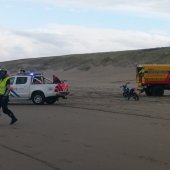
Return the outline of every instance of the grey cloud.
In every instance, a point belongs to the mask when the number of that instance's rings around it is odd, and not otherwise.
[[[58,47],[62,47],[63,45],[67,45],[67,42],[64,37],[55,33],[49,33],[29,32],[15,31],[14,33],[19,36],[29,39],[36,44],[41,43],[41,44],[44,43],[42,44],[55,45],[53,46],[57,45]]]
[[[0,57],[1,55],[0,61],[7,60],[17,59],[22,58],[30,58],[48,56],[53,56],[71,54],[83,53],[96,52],[113,51],[134,49],[147,48],[170,46],[170,37],[164,36],[157,34],[151,34],[140,32],[124,31],[108,29],[99,29],[71,26],[57,26],[57,25],[50,28],[46,28],[45,31],[36,30],[24,31],[8,31],[0,30],[0,42],[1,46],[0,47]]]

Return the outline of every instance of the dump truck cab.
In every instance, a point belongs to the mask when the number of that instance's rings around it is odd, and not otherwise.
[[[145,64],[141,65],[137,65],[136,70],[136,81],[138,85],[139,89],[140,88],[144,90],[147,96],[161,96],[164,94],[164,90],[170,90],[170,64]]]

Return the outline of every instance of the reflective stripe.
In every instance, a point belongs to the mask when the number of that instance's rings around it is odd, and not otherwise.
[[[6,83],[9,78],[10,77],[7,77],[2,80],[0,80],[0,95],[4,95],[6,90]]]
[[[15,97],[20,97],[15,91],[11,90],[10,92],[10,96]]]

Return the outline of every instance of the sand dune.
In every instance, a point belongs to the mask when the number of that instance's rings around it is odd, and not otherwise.
[[[48,57],[29,59],[18,60],[5,62],[1,62],[0,65],[5,67],[12,72],[16,72],[19,68],[23,68],[29,70],[62,70],[66,72],[71,70],[86,71],[99,67],[104,67],[101,69],[108,68],[106,67],[111,66],[133,67],[137,64],[146,63],[170,63],[170,47],[166,47],[168,48],[159,48],[151,49],[137,50],[129,51],[111,52],[99,53],[85,54],[81,54],[62,56],[58,56]]]

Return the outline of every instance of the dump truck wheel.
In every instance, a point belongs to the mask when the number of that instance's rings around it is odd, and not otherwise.
[[[147,87],[149,88],[145,89],[145,94],[148,96],[152,96],[152,93],[151,88]]]
[[[152,95],[155,96],[163,96],[164,94],[164,90],[162,86],[153,86],[152,89]]]

